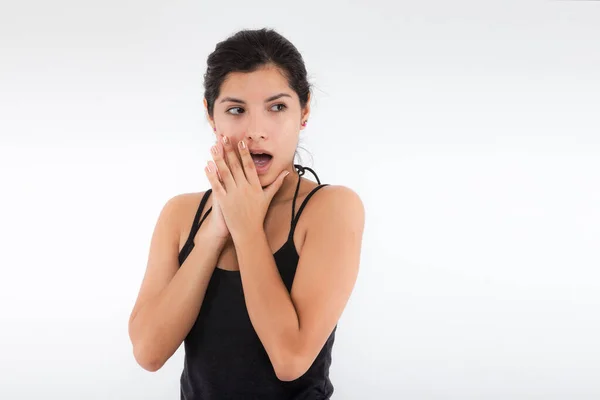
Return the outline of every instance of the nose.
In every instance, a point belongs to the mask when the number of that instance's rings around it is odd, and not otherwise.
[[[255,141],[260,140],[264,140],[266,139],[266,135],[261,132],[257,131],[247,131],[247,133],[245,135],[246,140],[251,141],[249,140]]]
[[[246,140],[252,140],[254,141],[267,139],[267,136],[265,128],[265,123],[261,121],[261,117],[255,117],[257,116],[251,118],[246,131],[245,136]]]

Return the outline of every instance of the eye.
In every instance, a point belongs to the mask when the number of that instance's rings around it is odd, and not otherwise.
[[[275,105],[271,108],[276,107],[282,107],[279,111],[283,111],[288,107],[285,104],[281,103]]]
[[[243,109],[240,107],[233,107],[229,109],[225,112],[232,114],[233,115],[238,115],[241,113],[230,113],[231,110],[242,110],[243,113]]]

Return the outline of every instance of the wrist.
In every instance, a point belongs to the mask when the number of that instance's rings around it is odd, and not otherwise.
[[[238,247],[242,246],[253,245],[263,238],[266,240],[266,235],[263,228],[256,228],[254,229],[247,229],[237,234],[233,238],[234,244]]]
[[[200,230],[193,241],[195,246],[201,245],[202,246],[207,246],[216,250],[221,250],[225,247],[227,243],[231,241],[231,236],[227,237],[216,236],[216,235]]]

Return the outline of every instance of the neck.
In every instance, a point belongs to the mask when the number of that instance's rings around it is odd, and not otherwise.
[[[271,203],[277,203],[281,202],[290,201],[293,199],[298,183],[298,180],[301,179],[295,167],[292,165],[284,170],[290,172],[288,176],[284,180],[282,185],[272,199]]]

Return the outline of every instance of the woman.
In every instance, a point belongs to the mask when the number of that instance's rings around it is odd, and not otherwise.
[[[364,222],[364,207],[357,194],[344,186],[322,185],[314,171],[293,163],[300,131],[305,127],[310,111],[310,91],[303,59],[292,44],[274,30],[241,31],[219,44],[208,59],[204,105],[216,139],[205,172],[211,187],[206,192],[177,195],[167,202],[160,214],[152,237],[147,269],[128,325],[136,362],[149,371],[157,371],[184,342],[185,360],[181,380],[181,399],[329,399],[333,391],[329,370],[336,327],[357,279]],[[306,169],[314,173],[317,183],[302,177]]]

